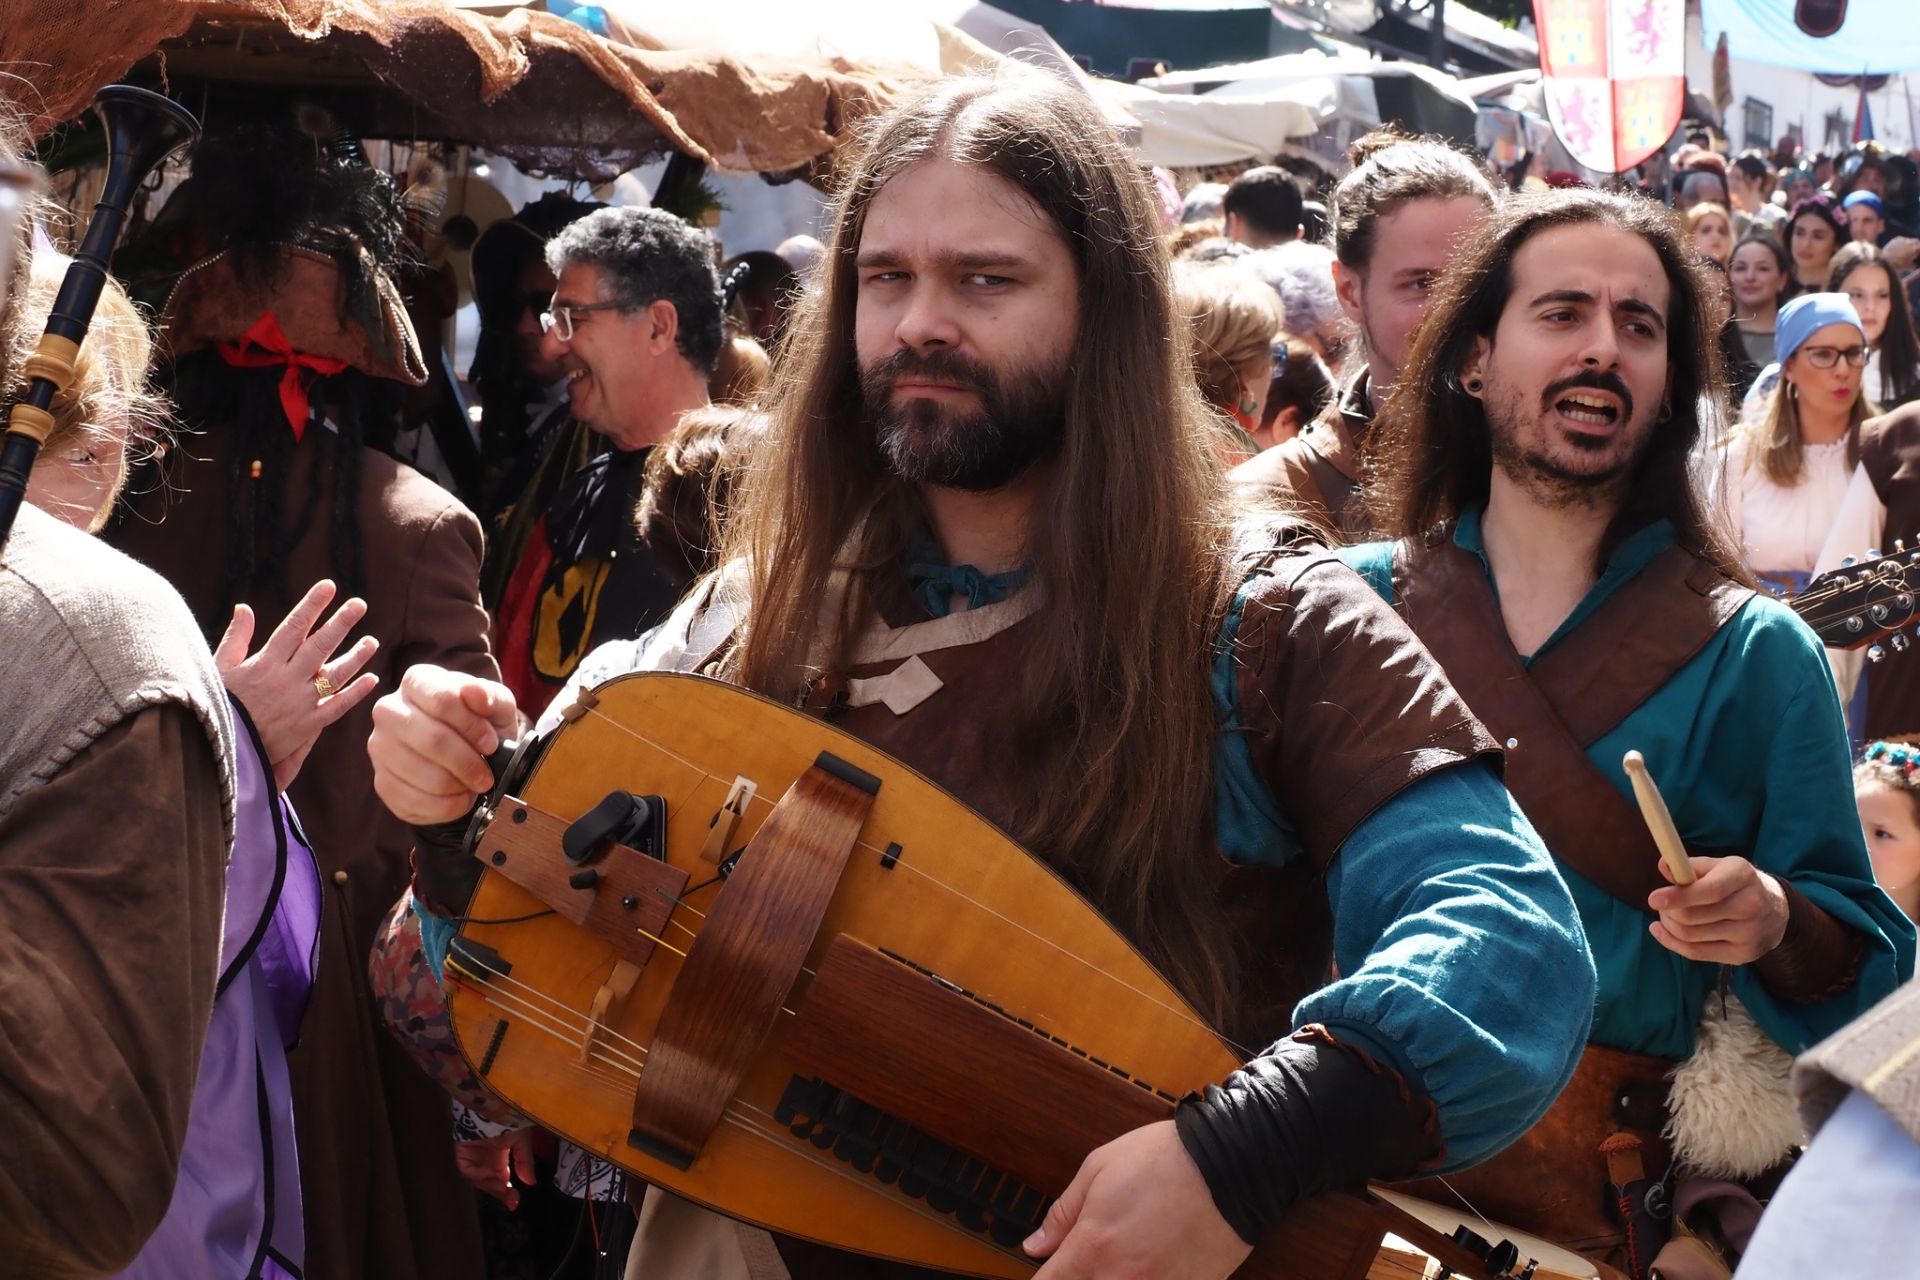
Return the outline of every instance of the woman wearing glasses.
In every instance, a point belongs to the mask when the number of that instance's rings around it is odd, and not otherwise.
[[[1784,596],[1804,587],[1833,524],[1859,456],[1859,425],[1876,410],[1862,393],[1862,378],[1869,351],[1865,330],[1850,300],[1841,293],[1804,294],[1780,308],[1775,329],[1775,356],[1781,370],[1778,384],[1765,400],[1763,413],[1745,418],[1729,442],[1728,507],[1750,563],[1765,584]]]
[[[1842,248],[1831,260],[1829,292],[1845,294],[1853,303],[1868,340],[1869,354],[1862,381],[1864,395],[1883,411],[1920,399],[1920,343],[1896,266],[1881,248],[1857,241]],[[1768,398],[1779,384],[1779,364],[1766,364],[1742,393],[1741,420],[1755,421],[1765,416]],[[1738,255],[1734,277],[1736,309],[1743,306]],[[1748,246],[1765,241],[1752,239],[1740,246],[1747,259],[1758,259],[1759,251]],[[1741,342],[1750,349],[1753,338],[1742,322]]]

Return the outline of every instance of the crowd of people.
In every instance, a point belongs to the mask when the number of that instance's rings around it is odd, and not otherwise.
[[[1920,1110],[1910,1085],[1920,853],[1920,661],[1897,634],[1870,652],[1824,648],[1801,616],[1813,585],[1920,532],[1915,166],[1874,146],[1812,159],[1682,145],[1659,192],[1509,179],[1445,141],[1378,132],[1323,186],[1271,164],[1169,202],[1092,106],[1047,77],[950,80],[888,112],[846,162],[821,233],[722,260],[710,234],[664,211],[545,196],[474,243],[476,461],[452,493],[394,456],[436,393],[417,318],[433,284],[434,232],[360,149],[271,119],[211,128],[169,203],[124,251],[125,285],[110,282],[0,564],[0,1110],[15,1141],[0,1172],[0,1274],[422,1280],[473,1276],[894,1277],[928,1273],[752,1227],[635,1181],[502,1103],[454,1042],[443,967],[480,875],[466,836],[502,742],[552,731],[582,689],[636,670],[703,672],[807,710],[923,772],[1055,868],[1251,1058],[1173,1112],[1093,1152],[1021,1247],[1048,1280],[1122,1274],[1225,1278],[1295,1203],[1370,1178],[1549,1239],[1625,1276],[1901,1275],[1896,1206],[1920,1184]],[[67,263],[39,242],[10,283],[2,358],[15,395]],[[1652,769],[1697,879],[1675,879],[1626,776],[1630,750]]]

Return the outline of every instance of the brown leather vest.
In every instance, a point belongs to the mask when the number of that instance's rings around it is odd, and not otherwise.
[[[1585,749],[1612,730],[1693,658],[1753,594],[1678,546],[1665,550],[1576,629],[1528,666],[1514,651],[1489,578],[1479,558],[1454,543],[1450,528],[1429,542],[1398,544],[1394,561],[1395,604],[1479,717],[1507,745],[1506,784],[1555,857],[1619,900],[1644,912],[1648,894],[1661,885],[1657,849],[1635,803],[1592,763]],[[1638,1138],[1645,1165],[1657,1177],[1666,1166],[1664,1077],[1673,1064],[1657,1058],[1589,1045],[1569,1086],[1537,1125],[1496,1157],[1459,1175],[1404,1184],[1409,1191],[1450,1205],[1463,1196],[1480,1212],[1586,1253],[1605,1253],[1625,1237],[1606,1207],[1607,1164],[1599,1145],[1617,1133]]]
[[[1685,666],[1753,594],[1683,548],[1669,547],[1574,630],[1529,665],[1514,651],[1491,583],[1480,559],[1453,542],[1450,529],[1426,543],[1403,542],[1396,547],[1393,567],[1396,607],[1443,668],[1469,706],[1507,748],[1505,783],[1556,859],[1626,904],[1645,911],[1647,896],[1665,883],[1658,870],[1658,851],[1634,801],[1593,764],[1585,750],[1617,726]]]
[[[1896,537],[1920,541],[1920,404],[1878,418],[1861,435],[1859,460],[1886,512],[1881,544],[1889,546]],[[1920,654],[1911,651],[1891,655],[1867,669],[1866,735],[1870,739],[1920,732]],[[1868,548],[1852,548],[1852,554],[1863,557]]]
[[[982,641],[919,654],[946,687],[927,706],[899,716],[882,704],[830,710],[813,701],[836,724],[924,773],[1004,828],[1011,828],[1018,797],[1034,785],[1005,740],[1006,673],[1020,666],[1028,639],[1024,623]],[[1332,955],[1332,924],[1322,869],[1307,855],[1280,867],[1237,867],[1214,855],[1208,858],[1218,909],[1226,919],[1236,968],[1230,984],[1236,996],[1229,1024],[1219,1029],[1234,1043],[1254,1053],[1290,1033],[1292,1007],[1327,982]],[[879,675],[896,665],[890,661],[852,669],[855,679]],[[1076,868],[1057,862],[1053,868],[1084,893]]]

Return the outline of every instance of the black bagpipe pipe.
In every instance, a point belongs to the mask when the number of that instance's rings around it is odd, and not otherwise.
[[[21,371],[29,381],[25,394],[11,407],[4,444],[0,449],[0,550],[4,550],[39,450],[56,423],[51,410],[55,397],[72,382],[78,355],[107,277],[107,264],[120,235],[133,195],[166,157],[198,136],[199,123],[188,111],[161,95],[131,86],[111,85],[99,91],[93,105],[106,130],[109,162],[102,193],[83,241],[63,279],[42,337]]]

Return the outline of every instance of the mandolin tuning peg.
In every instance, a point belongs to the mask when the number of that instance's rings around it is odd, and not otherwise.
[[[1893,544],[1893,553],[1897,555],[1904,553],[1906,549],[1904,539],[1896,538]]]
[[[1868,662],[1877,663],[1886,658],[1886,651],[1880,644],[1874,644],[1865,651]]]
[[[1898,593],[1894,598],[1894,606],[1901,611],[1910,611],[1914,605],[1914,598],[1911,593]]]
[[[1852,568],[1856,563],[1856,559],[1852,556],[1844,556],[1840,563],[1840,568]]]
[[[1876,560],[1882,558],[1882,552],[1876,548],[1869,548],[1865,554],[1867,560]]]
[[[1847,617],[1845,624],[1846,628],[1850,633],[1858,634],[1864,630],[1864,622],[1862,618],[1857,615]]]
[[[1905,652],[1910,646],[1909,637],[1903,633],[1896,632],[1891,637],[1889,643],[1894,652]]]

